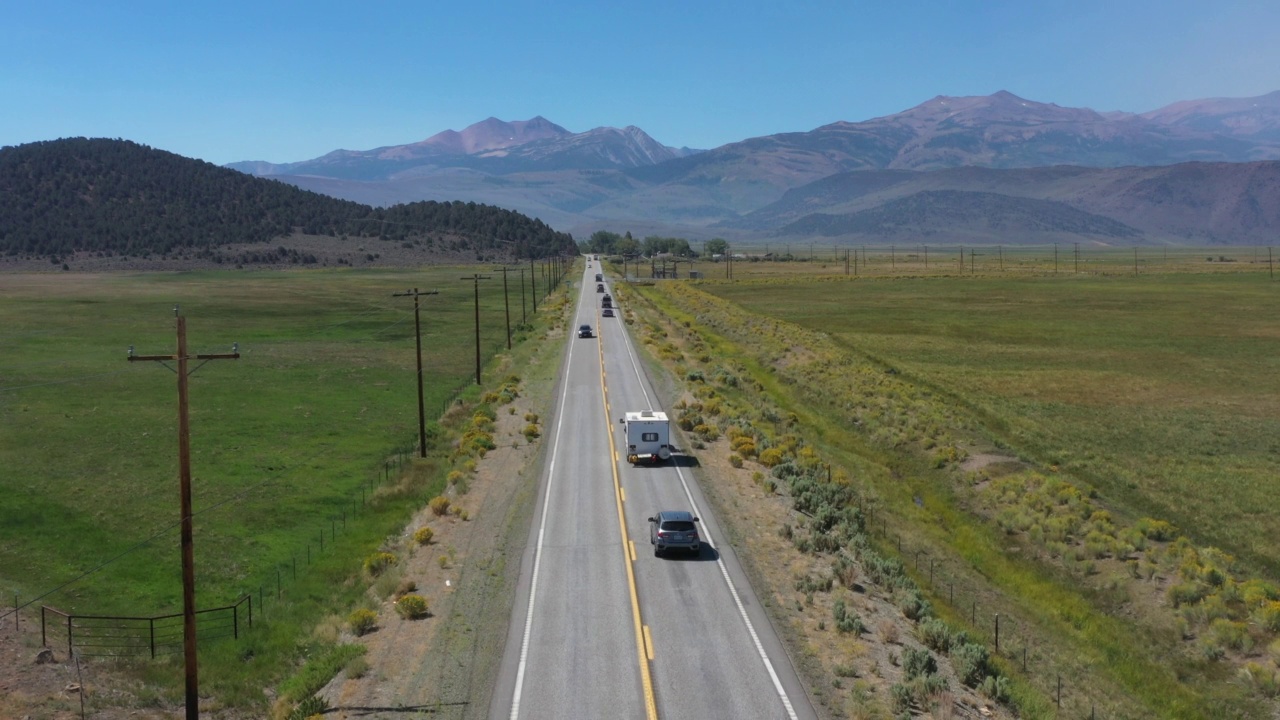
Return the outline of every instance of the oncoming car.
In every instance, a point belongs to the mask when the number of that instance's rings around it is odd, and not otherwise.
[[[589,338],[593,337],[593,332],[592,327],[588,324],[584,324],[579,327],[578,332],[578,338]]]
[[[650,525],[650,539],[653,546],[655,556],[659,556],[668,550],[681,549],[696,555],[700,549],[700,540],[696,525],[699,519],[686,511],[662,511],[648,518]]]

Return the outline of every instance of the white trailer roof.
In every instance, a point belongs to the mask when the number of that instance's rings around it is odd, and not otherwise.
[[[645,421],[664,422],[668,421],[667,415],[663,412],[659,411],[638,411],[634,412],[625,412],[625,418],[627,422]]]

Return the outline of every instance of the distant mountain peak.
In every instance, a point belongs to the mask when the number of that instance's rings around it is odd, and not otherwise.
[[[1241,98],[1211,98],[1178,102],[1141,115],[1142,118],[1179,127],[1236,137],[1280,143],[1280,90],[1260,96]]]
[[[1094,122],[1102,119],[1098,113],[1086,108],[1066,108],[1050,103],[1044,103],[1026,99],[1006,90],[1000,90],[990,95],[982,96],[950,96],[940,95],[905,111],[866,122],[891,121],[903,122],[917,127],[934,126],[940,124],[974,126],[1007,123],[1024,124],[1029,123],[1038,124],[1060,122],[1074,123],[1085,122]]]
[[[569,131],[539,115],[526,121],[504,121],[492,116],[469,126],[460,132],[452,130],[444,131],[412,146],[427,147],[450,154],[470,155],[486,151],[503,149],[537,140],[568,135]]]

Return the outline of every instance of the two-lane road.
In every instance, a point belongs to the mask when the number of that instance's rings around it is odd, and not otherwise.
[[[599,318],[599,293],[590,292],[599,263],[590,263],[565,357],[553,419],[548,420],[548,452],[504,658],[489,718],[529,718],[715,718],[808,719],[816,717],[772,628],[758,604],[703,497],[680,454],[672,464],[635,468],[617,456],[622,439],[619,419],[626,411],[661,409],[621,318]],[[699,516],[704,546],[697,556],[655,558],[649,543],[648,517],[660,510],[690,510]],[[583,323],[597,328],[596,338],[577,339],[576,328]]]

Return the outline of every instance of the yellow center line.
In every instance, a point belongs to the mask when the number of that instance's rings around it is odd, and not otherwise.
[[[610,417],[610,409],[604,372],[603,335],[598,342],[601,372],[601,381],[608,439],[610,447],[610,455],[614,460],[612,470],[616,505],[622,540],[622,546],[629,590],[636,643],[641,676],[641,680],[648,720],[658,720],[655,697],[649,663],[652,657],[647,630],[642,621],[633,564],[634,553],[633,544],[629,542],[623,507],[623,495],[618,468],[617,454]]]
[[[653,646],[649,625],[644,625],[643,630],[647,657],[651,662],[654,658]]]

